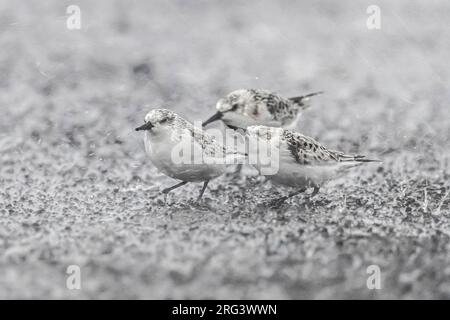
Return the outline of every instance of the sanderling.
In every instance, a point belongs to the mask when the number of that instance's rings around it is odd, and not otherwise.
[[[154,109],[145,116],[145,124],[135,129],[137,131],[145,131],[145,149],[154,165],[162,172],[171,177],[183,181],[173,186],[165,189],[161,192],[167,193],[190,182],[204,182],[204,183],[197,201],[200,200],[210,180],[223,174],[226,169],[226,164],[245,159],[245,155],[240,154],[221,145],[210,135],[195,127],[191,123],[179,116],[175,113],[166,109]]]
[[[382,162],[379,160],[368,159],[364,156],[360,155],[351,155],[338,151],[328,149],[310,137],[306,136],[294,131],[281,128],[268,127],[264,126],[252,126],[247,128],[247,133],[251,143],[268,144],[277,150],[278,170],[273,174],[265,175],[276,183],[296,188],[297,190],[282,198],[276,200],[271,204],[279,204],[289,198],[305,191],[309,188],[314,188],[311,197],[316,195],[322,185],[326,182],[337,176],[348,168],[360,165],[369,162]],[[261,172],[261,164],[256,163],[255,167]],[[250,153],[248,157],[253,157]]]
[[[203,123],[203,126],[218,120],[222,120],[226,126],[234,130],[241,129],[245,130],[248,127],[254,125],[262,125],[274,127],[293,127],[297,122],[301,111],[309,107],[308,101],[311,97],[323,93],[321,92],[311,93],[306,95],[290,98],[284,98],[277,94],[265,90],[253,89],[241,89],[232,92],[218,101],[216,106],[217,112],[211,117]]]

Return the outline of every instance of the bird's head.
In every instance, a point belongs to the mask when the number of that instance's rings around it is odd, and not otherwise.
[[[144,121],[145,123],[141,126],[135,129],[137,131],[153,131],[153,132],[169,128],[175,125],[175,123],[178,118],[177,114],[169,110],[165,109],[153,109],[146,115]]]
[[[226,124],[230,124],[234,125],[237,119],[241,118],[245,115],[246,109],[248,106],[248,90],[236,90],[226,96],[218,101],[216,105],[217,112],[211,117],[203,123],[203,126],[218,120],[222,120]]]

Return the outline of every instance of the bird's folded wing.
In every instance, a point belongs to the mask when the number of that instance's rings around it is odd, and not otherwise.
[[[343,152],[328,149],[313,139],[311,138],[295,132],[285,131],[284,134],[283,139],[287,144],[290,151],[298,163],[306,165],[329,165],[341,163],[346,165],[352,163],[375,162],[381,162],[380,160],[374,159],[368,159],[363,155],[356,155],[346,154]]]
[[[329,150],[318,142],[311,138],[298,133],[294,132],[285,131],[283,138],[287,145],[289,150],[297,162],[301,164],[308,165],[314,164],[315,165],[327,165],[340,162],[342,158],[345,154],[341,152],[337,151]]]
[[[208,157],[216,158],[225,157],[227,151],[225,147],[216,141],[214,137],[199,129],[195,128],[192,134],[194,140],[202,149],[203,154]]]

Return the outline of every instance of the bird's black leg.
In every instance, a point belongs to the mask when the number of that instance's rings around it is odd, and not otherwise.
[[[204,193],[209,182],[209,180],[205,181],[199,195],[197,199],[197,201],[198,203],[201,199]]]
[[[288,199],[301,193],[305,192],[307,189],[308,188],[304,188],[300,189],[291,193],[287,196],[287,200]]]
[[[315,186],[313,191],[310,196],[310,198],[311,198],[318,194],[318,193],[320,189],[320,187]]]
[[[171,191],[188,183],[188,181],[183,181],[171,187],[166,188],[162,190],[162,193],[166,194]]]
[[[237,164],[235,171],[232,173],[235,175],[239,175],[241,173],[243,166],[243,165],[244,164],[241,163]]]
[[[308,188],[303,188],[296,191],[292,192],[286,196],[281,197],[270,201],[269,206],[273,208],[276,208],[282,205],[286,200],[290,198],[306,191],[307,189]]]

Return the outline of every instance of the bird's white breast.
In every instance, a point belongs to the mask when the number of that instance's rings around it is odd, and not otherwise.
[[[153,164],[163,173],[173,178],[185,181],[205,181],[217,177],[225,172],[225,166],[218,164],[209,164],[202,161],[203,154],[203,150],[199,144],[189,137],[185,139],[179,139],[169,131],[165,131],[156,133],[149,131],[145,133],[145,148]],[[180,154],[181,149],[184,153]]]
[[[222,120],[226,125],[230,125],[236,127],[245,129],[248,127],[255,125],[262,125],[274,127],[281,127],[281,122],[273,119],[273,116],[267,112],[263,114],[259,114],[258,116],[251,116],[247,114],[243,113],[229,112],[225,112]]]

